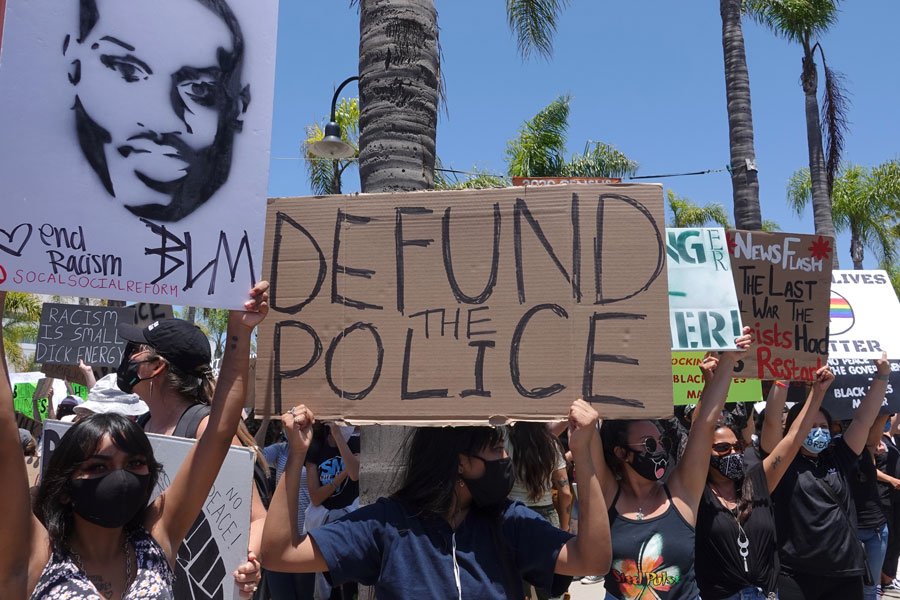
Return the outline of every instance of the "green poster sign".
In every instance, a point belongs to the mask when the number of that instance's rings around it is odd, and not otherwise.
[[[706,352],[672,352],[673,396],[675,405],[695,404],[699,399],[704,386],[702,375],[699,366]],[[762,400],[762,392],[761,381],[742,378],[734,378],[730,387],[727,402],[756,402]]]
[[[27,416],[33,418],[33,405],[32,400],[36,390],[36,384],[30,383],[16,383],[13,387],[13,394],[14,410]],[[49,401],[47,398],[39,399],[38,404],[40,420],[43,421],[48,416],[48,405]]]
[[[692,350],[718,350],[735,349],[734,339],[742,334],[741,315],[736,293],[724,228],[666,228],[666,259],[668,277],[670,321],[673,351]]]

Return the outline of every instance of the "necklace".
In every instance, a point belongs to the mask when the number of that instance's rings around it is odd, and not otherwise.
[[[123,550],[125,554],[125,584],[120,598],[124,600],[125,595],[129,588],[133,578],[131,556],[128,547],[127,537],[123,545]],[[68,550],[79,570],[87,575],[83,565],[82,557],[70,546]]]
[[[719,501],[734,519],[738,529],[737,544],[739,554],[743,561],[744,569],[745,573],[749,573],[748,556],[749,558],[749,539],[742,527],[737,512],[737,505],[733,509],[728,507],[724,497],[715,485],[709,484]]]
[[[636,520],[643,520],[645,517],[642,505],[650,500],[655,494],[657,490],[658,486],[654,486],[654,488],[643,500],[639,506],[637,512],[635,516]]]

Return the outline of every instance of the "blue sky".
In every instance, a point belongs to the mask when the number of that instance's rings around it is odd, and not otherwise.
[[[716,2],[605,2],[574,0],[560,21],[553,58],[521,61],[506,23],[503,0],[436,0],[447,87],[447,114],[441,114],[437,134],[437,151],[445,166],[467,171],[475,167],[505,173],[504,149],[521,124],[560,94],[572,93],[568,151],[580,151],[588,139],[612,143],[641,165],[639,176],[724,168],[729,160],[720,17]],[[305,126],[326,117],[334,87],[358,69],[358,14],[345,0],[281,1],[269,193],[273,196],[308,195],[310,191],[299,149]],[[848,161],[870,166],[900,156],[900,82],[895,29],[900,21],[900,4],[893,0],[845,1],[838,22],[822,40],[829,66],[845,74],[852,101],[845,156]],[[777,221],[784,231],[813,232],[811,209],[799,220],[785,205],[785,186],[792,172],[808,163],[803,96],[799,83],[801,48],[777,38],[762,27],[745,20],[744,31],[750,77],[763,218]],[[732,188],[727,171],[705,175],[656,180],[699,203],[720,202],[732,213]],[[838,246],[843,268],[849,268],[849,237],[843,235]],[[358,174],[353,169],[344,177],[344,191],[359,190]],[[356,96],[355,84],[348,85],[343,95]],[[866,267],[876,267],[867,251]]]

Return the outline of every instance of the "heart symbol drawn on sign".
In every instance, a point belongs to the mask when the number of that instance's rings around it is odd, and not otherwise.
[[[27,223],[22,223],[14,228],[10,233],[3,229],[0,229],[0,234],[4,235],[9,241],[10,247],[0,242],[0,249],[9,254],[19,257],[21,257],[21,252],[29,240],[33,230],[32,224]],[[10,246],[14,246],[14,240],[18,231],[22,226],[27,228],[24,238],[16,251]]]

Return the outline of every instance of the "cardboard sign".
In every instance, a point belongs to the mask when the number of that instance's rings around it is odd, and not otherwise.
[[[81,359],[86,365],[116,367],[121,363],[126,343],[116,334],[119,323],[132,323],[134,319],[134,308],[129,308],[43,303],[39,331],[35,351],[35,361],[42,364],[77,365]]]
[[[740,336],[742,331],[740,312],[735,292],[724,228],[666,228],[666,244],[672,350],[723,350],[736,348],[734,338]]]
[[[259,414],[280,413],[300,401],[311,405],[318,418],[342,418],[353,423],[480,423],[519,420],[545,421],[563,418],[575,397],[589,399],[606,418],[646,418],[671,414],[663,209],[661,185],[631,185],[534,187],[270,200],[263,274],[270,279],[270,314],[259,329],[256,403]]]
[[[703,378],[699,368],[705,353],[701,352],[672,352],[672,368],[674,405],[696,404],[702,393],[704,386]],[[734,377],[730,386],[726,402],[759,402],[762,398],[762,389],[760,381],[741,377]],[[743,365],[737,363],[734,368],[735,375],[741,374],[743,370]]]
[[[8,0],[0,70],[0,128],[5,142],[0,146],[0,287],[38,293],[240,309],[259,273],[267,191],[278,0],[212,0],[201,2],[59,2],[55,0]]]
[[[845,271],[841,270],[832,272],[830,307],[829,354],[830,358],[880,358],[882,350],[886,351],[889,359],[900,358],[900,304],[887,273],[882,270],[857,270]]]
[[[830,358],[828,363],[835,375],[835,380],[826,393],[822,406],[837,420],[852,419],[856,410],[867,392],[872,382],[872,377],[878,372],[874,360],[860,359],[838,359]],[[900,360],[891,360],[891,371],[885,397],[879,414],[892,414],[900,411]]]
[[[817,369],[825,365],[828,358],[828,303],[834,245],[832,237],[787,233],[729,230],[727,234],[735,285],[741,309],[742,321],[753,329],[754,347],[744,360],[745,370],[741,374],[747,378],[813,381]]]
[[[239,596],[232,574],[235,569],[246,561],[249,535],[253,457],[252,450],[231,446],[199,516],[185,538],[176,558],[174,597],[198,600],[237,600]],[[164,466],[151,502],[170,485],[195,440],[147,433],[156,460]],[[42,466],[46,465],[60,440],[72,424],[48,419],[44,425]]]
[[[610,178],[596,177],[592,178],[586,177],[571,177],[567,178],[557,177],[512,177],[512,186],[539,185],[581,184],[605,184],[622,183],[622,178]]]

